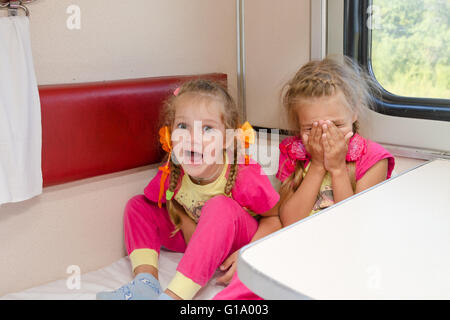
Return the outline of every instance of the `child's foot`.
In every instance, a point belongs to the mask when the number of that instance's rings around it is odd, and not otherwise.
[[[161,294],[163,292],[159,282],[153,275],[146,273],[140,273],[128,284],[123,286],[115,291],[111,292],[99,292],[96,296],[97,300],[154,300],[158,298]]]

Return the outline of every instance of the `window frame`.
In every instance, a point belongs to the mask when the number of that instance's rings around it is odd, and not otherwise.
[[[374,2],[371,0],[344,0],[344,54],[352,58],[356,61],[376,80],[372,67],[371,56],[372,31],[368,28],[365,25],[368,18],[367,9]],[[380,83],[381,99],[375,99],[375,111],[383,114],[400,117],[424,119],[444,121],[450,121],[450,99],[421,98],[401,96],[393,94],[384,89]]]

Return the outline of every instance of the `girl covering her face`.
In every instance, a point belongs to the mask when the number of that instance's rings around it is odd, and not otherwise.
[[[277,177],[282,181],[280,217],[283,225],[288,225],[305,217],[366,189],[390,177],[394,166],[394,158],[380,145],[363,137],[358,134],[359,126],[358,120],[371,105],[372,99],[371,80],[352,60],[346,57],[339,58],[326,58],[320,61],[312,61],[304,65],[286,85],[284,90],[283,103],[291,120],[295,135],[284,140],[280,145],[280,165]]]

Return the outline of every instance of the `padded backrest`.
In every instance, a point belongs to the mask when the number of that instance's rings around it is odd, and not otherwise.
[[[159,117],[163,102],[181,83],[194,78],[205,78],[226,82],[227,74],[209,74],[196,76],[177,76],[75,84],[39,86],[42,115],[42,166],[44,187],[160,162],[163,155],[158,141]]]

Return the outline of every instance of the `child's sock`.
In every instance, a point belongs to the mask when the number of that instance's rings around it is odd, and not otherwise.
[[[100,292],[96,294],[97,300],[155,300],[159,297],[162,292],[162,289],[159,282],[153,275],[146,273],[140,273],[128,284],[123,286],[115,291],[111,292]]]

